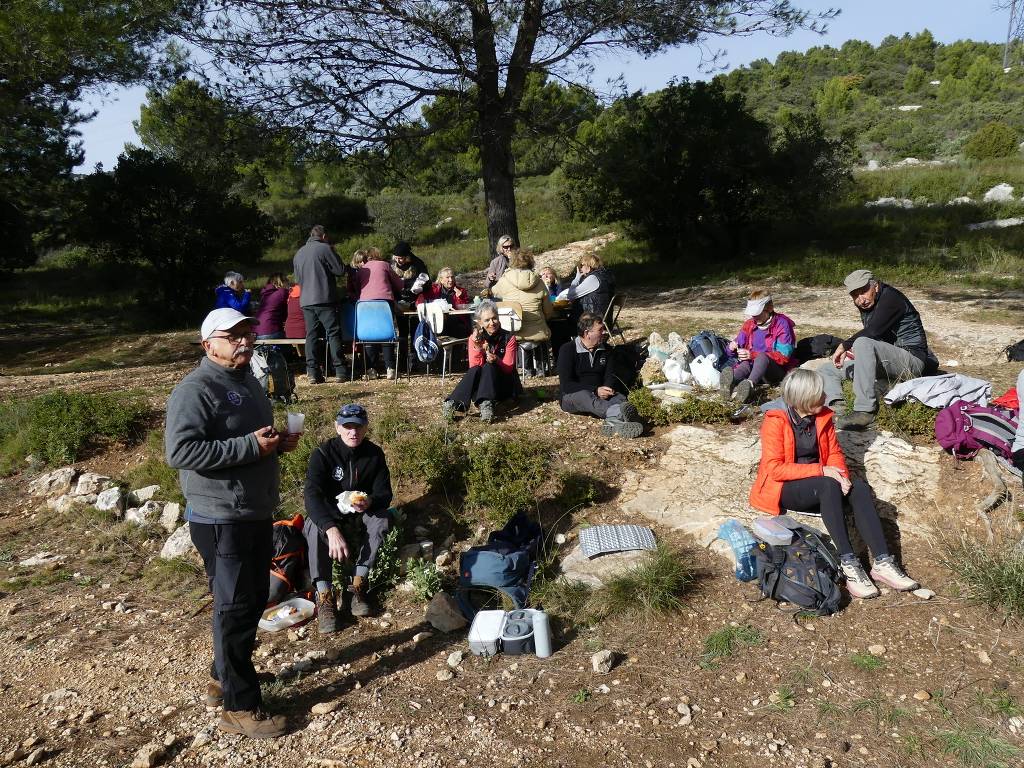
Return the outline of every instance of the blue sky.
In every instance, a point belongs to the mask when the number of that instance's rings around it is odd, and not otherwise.
[[[814,11],[836,6],[843,12],[830,25],[828,33],[823,36],[801,31],[783,39],[763,34],[742,38],[716,38],[709,41],[709,47],[727,49],[723,62],[734,68],[760,58],[772,60],[781,52],[792,50],[802,51],[817,45],[839,46],[849,39],[866,40],[876,45],[889,34],[917,33],[927,28],[941,42],[969,39],[1001,42],[1005,39],[1008,12],[993,10],[994,0],[859,0],[855,2],[817,2],[813,0],[794,0],[794,5]],[[132,124],[145,98],[145,88],[120,89],[88,100],[87,107],[98,110],[97,117],[81,128],[86,156],[82,170],[90,170],[99,161],[110,170],[126,142],[138,143]],[[701,71],[701,52],[695,48],[683,47],[646,59],[605,58],[596,62],[594,81],[598,86],[622,73],[629,90],[657,90],[674,78],[706,79],[709,75]]]

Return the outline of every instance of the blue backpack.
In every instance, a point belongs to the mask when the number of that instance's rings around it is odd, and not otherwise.
[[[537,555],[541,545],[542,533],[540,526],[532,522],[520,512],[508,522],[503,529],[491,533],[486,544],[469,549],[460,556],[459,574],[456,589],[456,599],[463,613],[471,621],[478,609],[471,603],[469,593],[476,588],[499,591],[507,595],[517,610],[526,607],[531,582],[537,567]]]
[[[421,362],[428,363],[432,362],[438,354],[439,348],[437,337],[429,321],[423,318],[418,324],[415,330],[413,340],[413,344],[417,357]]]
[[[694,357],[698,357],[711,355],[715,361],[714,367],[720,371],[731,356],[728,346],[730,342],[712,331],[706,330],[698,333],[691,339],[688,346]]]

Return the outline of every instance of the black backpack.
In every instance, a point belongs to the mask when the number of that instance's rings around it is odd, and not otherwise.
[[[760,542],[753,548],[759,584],[763,596],[798,606],[800,611],[822,616],[833,614],[838,610],[841,596],[840,583],[841,579],[838,554],[831,544],[826,543],[815,529],[803,525],[792,528],[794,540],[788,545],[776,545]]]
[[[269,399],[285,403],[291,403],[295,399],[295,381],[287,360],[280,348],[274,345],[257,344],[250,362],[250,369]]]
[[[1006,355],[1008,362],[1020,362],[1024,361],[1024,339],[1008,346],[1003,350]]]
[[[273,554],[270,567],[268,605],[273,605],[282,601],[288,594],[299,591],[305,581],[304,569],[308,558],[307,545],[303,532],[304,518],[299,514],[290,519],[277,521],[273,525]]]

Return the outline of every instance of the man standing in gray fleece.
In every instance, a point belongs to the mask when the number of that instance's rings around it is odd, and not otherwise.
[[[274,430],[272,405],[249,369],[255,341],[252,319],[229,307],[211,311],[202,324],[201,339],[206,358],[174,388],[167,402],[165,450],[168,465],[178,470],[191,537],[204,562],[213,598],[213,640],[214,662],[205,700],[210,707],[223,703],[219,729],[256,738],[269,738],[285,734],[285,718],[264,713],[259,683],[251,658],[258,624],[268,599],[268,576],[272,554],[272,523],[279,500],[279,453],[293,450],[302,435],[283,435]]]
[[[306,327],[305,354],[308,380],[312,384],[324,383],[324,377],[316,350],[317,340],[322,327],[332,359],[337,382],[348,381],[339,313],[339,299],[336,277],[346,274],[345,268],[328,242],[325,227],[316,224],[311,230],[308,241],[296,253],[293,260],[293,270],[295,281],[300,287],[300,302]]]

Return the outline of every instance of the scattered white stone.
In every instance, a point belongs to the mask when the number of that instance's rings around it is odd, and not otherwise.
[[[929,589],[925,588],[918,588],[920,589],[913,590],[912,594],[917,597],[921,599],[928,600],[935,596],[935,592]]]
[[[425,611],[425,620],[438,631],[447,633],[467,627],[468,621],[462,613],[456,601],[451,596],[444,592],[438,592],[431,600]]]
[[[160,485],[151,485],[132,491],[130,495],[131,499],[131,503],[141,505],[148,501],[152,500],[160,490]]]
[[[1007,183],[1001,183],[989,189],[983,196],[983,202],[1007,202],[1013,200],[1014,187]]]
[[[448,668],[439,670],[436,674],[436,680],[443,682],[449,681],[453,679],[455,675],[452,669]]]
[[[890,197],[883,197],[873,201],[869,201],[865,203],[865,207],[890,207],[908,209],[914,209],[914,203],[911,199]]]
[[[85,496],[99,493],[109,488],[113,484],[112,478],[91,472],[86,472],[79,476],[74,492],[75,496]]]
[[[971,231],[991,229],[1000,229],[1018,226],[1024,223],[1024,218],[1020,217],[1012,217],[1002,219],[988,220],[983,222],[968,224],[967,229]]]
[[[922,105],[897,105],[897,110],[901,112],[913,112],[918,110],[922,108]]]
[[[191,749],[198,749],[209,744],[212,740],[211,734],[206,731],[201,731],[196,734],[191,743]]]
[[[598,693],[602,694],[606,694],[610,693],[610,689],[608,685],[604,684],[601,684],[594,690]]]
[[[59,513],[65,514],[74,509],[79,502],[78,498],[69,493],[57,497],[48,499],[47,506]]]
[[[153,768],[164,758],[166,751],[164,745],[155,742],[151,742],[143,746],[136,754],[129,768]]]
[[[886,649],[884,645],[878,644],[874,644],[868,647],[868,652],[873,656],[879,657],[885,655]]]
[[[881,165],[878,160],[873,159],[868,161],[866,169],[868,171],[876,171],[880,169]]]
[[[615,661],[615,652],[606,649],[593,654],[591,659],[592,669],[595,674],[606,674],[610,672],[614,665]]]
[[[73,482],[78,471],[73,467],[67,466],[42,475],[31,482],[28,486],[29,493],[34,496],[57,496],[71,492]]]
[[[39,553],[19,562],[19,566],[24,567],[35,567],[61,563],[66,559],[66,555],[44,551]]]
[[[160,525],[169,533],[176,531],[181,521],[181,511],[180,504],[173,502],[165,504],[160,515]]]
[[[959,367],[959,361],[954,359],[950,360],[947,360],[944,365],[947,367]]]
[[[77,692],[73,690],[65,688],[60,688],[45,694],[42,698],[42,705],[48,705],[57,703],[67,699],[74,698],[78,696]]]
[[[143,525],[155,522],[159,519],[163,510],[163,506],[160,502],[149,500],[144,503],[141,507],[127,509],[124,520],[139,525]]]
[[[977,652],[977,657],[980,663],[984,665],[991,665],[992,661],[988,653],[983,650]]]
[[[555,537],[555,543],[559,545],[563,545],[566,543],[567,539],[564,533],[558,533]]]
[[[453,651],[447,658],[447,665],[451,668],[457,668],[462,664],[464,657],[463,651]]]
[[[973,204],[974,202],[972,198],[968,196],[959,196],[948,201],[947,205],[958,205]]]
[[[339,705],[339,701],[328,701],[315,704],[311,709],[311,713],[314,715],[321,715],[328,714],[335,711]]]
[[[927,690],[921,689],[914,693],[913,698],[919,701],[927,701],[931,699],[931,694]]]
[[[113,511],[118,515],[122,514],[125,507],[126,497],[121,488],[114,486],[98,493],[97,498],[94,504],[96,508],[102,511]]]
[[[415,634],[412,639],[415,645],[416,644],[433,637],[433,633],[428,631],[424,631]]]
[[[165,542],[160,553],[161,558],[167,560],[184,557],[196,551],[190,535],[188,523],[180,526]]]

